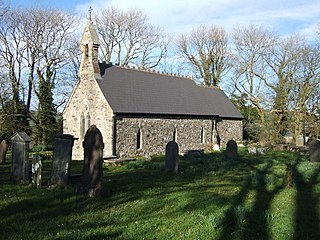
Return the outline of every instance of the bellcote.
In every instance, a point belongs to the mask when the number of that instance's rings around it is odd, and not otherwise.
[[[100,71],[98,61],[98,50],[100,45],[98,35],[95,26],[91,20],[88,20],[85,26],[80,45],[81,49],[82,55],[81,65],[86,65],[89,69],[92,65],[95,77],[101,77],[100,75]]]

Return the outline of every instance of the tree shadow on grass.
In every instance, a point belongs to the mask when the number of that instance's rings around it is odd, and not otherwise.
[[[319,189],[317,193],[314,187],[319,183],[319,179],[320,165],[317,163],[310,163],[313,169],[309,176],[300,172],[298,169],[298,165],[299,161],[297,160],[295,164],[292,167],[293,174],[295,181],[295,185],[297,190],[296,197],[295,214],[295,218],[294,239],[320,239],[320,230],[319,207],[319,197],[320,199]]]
[[[268,215],[271,211],[271,203],[274,198],[284,187],[283,183],[276,186],[274,186],[272,190],[268,189],[268,176],[271,176],[272,172],[271,169],[272,165],[269,163],[261,169],[254,168],[255,177],[251,179],[251,189],[254,190],[256,195],[254,204],[252,210],[248,213],[248,217],[244,228],[242,234],[242,239],[270,239],[268,228]],[[257,181],[254,184],[253,181]]]
[[[230,208],[225,213],[222,229],[219,239],[223,240],[226,239],[270,239],[268,228],[268,213],[270,210],[271,203],[273,199],[283,188],[283,184],[279,184],[268,190],[268,178],[272,173],[272,165],[268,156],[252,156],[253,160],[244,157],[239,160],[248,163],[251,169],[251,174],[248,174],[247,180],[246,180],[238,194],[234,199]],[[248,210],[244,207],[247,196],[251,190],[255,192],[255,199],[253,205],[252,210]],[[262,163],[264,163],[260,166],[256,166]],[[262,159],[254,159],[258,157]]]
[[[267,162],[268,156],[250,157],[242,157],[239,162],[227,162],[223,160],[223,153],[212,153],[201,156],[187,156],[180,159],[180,171],[177,175],[164,172],[164,157],[154,161],[128,164],[115,171],[105,171],[106,186],[112,190],[112,197],[105,199],[92,199],[81,196],[75,196],[73,191],[58,190],[54,191],[26,189],[21,200],[13,200],[4,206],[0,206],[0,224],[5,233],[4,237],[13,237],[9,234],[14,232],[16,237],[26,238],[34,236],[39,238],[48,234],[50,239],[59,239],[126,238],[134,238],[138,232],[145,231],[145,237],[153,236],[154,232],[150,230],[153,225],[161,224],[161,219],[174,219],[182,214],[186,217],[193,212],[208,214],[220,207],[231,206],[224,210],[224,215],[218,226],[220,234],[218,239],[235,239],[234,232],[239,239],[269,239],[267,212],[275,195],[282,189],[283,185],[276,185],[273,189],[268,188],[268,179],[266,175],[272,171],[271,164]],[[317,213],[318,199],[314,189],[318,176],[315,171],[308,182],[304,181],[303,176],[297,171],[297,165],[293,165],[297,181],[297,203],[295,239],[301,238],[309,228],[308,223],[313,227],[307,236],[318,237],[319,226],[314,226],[309,221],[319,222]],[[239,211],[243,206],[250,191],[254,191],[256,196],[254,200],[252,210]],[[128,228],[140,227],[141,229],[128,232]],[[144,222],[144,226],[135,225],[135,222]],[[223,179],[224,181],[215,183],[214,179]],[[1,196],[5,193],[6,189],[0,189]],[[176,206],[177,200],[184,201]],[[202,180],[210,179],[210,183]],[[222,188],[227,192],[219,192]],[[9,190],[12,194],[15,190]],[[307,201],[309,207],[305,206]],[[298,222],[302,218],[302,223]]]
[[[95,219],[90,214],[96,207],[98,210],[98,203],[88,198],[74,195],[73,191],[58,190],[34,190],[25,188],[25,193],[16,194],[11,191],[11,196],[7,196],[9,203],[0,208],[0,213],[1,217],[0,221],[1,225],[1,239],[29,239],[33,238],[40,239],[67,239],[92,239],[93,236],[103,236],[105,239],[122,235],[120,231],[111,230],[103,233],[95,230],[99,228],[111,226],[113,222],[109,220]],[[21,197],[21,201],[16,199]],[[4,193],[1,190],[1,195]],[[31,197],[27,196],[29,193]],[[13,199],[15,201],[10,203]]]

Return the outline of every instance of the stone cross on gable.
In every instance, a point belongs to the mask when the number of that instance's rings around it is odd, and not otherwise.
[[[88,10],[89,16],[89,20],[92,21],[92,14],[93,8],[90,6]]]

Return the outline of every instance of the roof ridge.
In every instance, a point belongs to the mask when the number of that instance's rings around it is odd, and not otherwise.
[[[174,77],[179,78],[187,79],[189,80],[193,80],[192,76],[189,76],[177,73],[170,73],[163,71],[156,70],[151,68],[145,68],[133,66],[126,65],[114,64],[112,62],[100,61],[99,62],[99,63],[109,65],[113,67],[115,67],[127,69],[134,70],[134,71],[147,72],[161,75],[166,76]]]
[[[192,80],[192,78],[188,76],[184,75],[182,75],[175,73],[170,73],[163,71],[156,70],[151,68],[144,68],[132,66],[124,65],[116,65],[114,66],[119,67],[133,70],[143,72],[147,72],[161,75],[174,77],[178,78],[182,78]]]
[[[197,84],[198,87],[201,87],[211,89],[217,89],[222,90],[220,86],[216,86],[212,85],[209,86],[202,83],[203,84]]]

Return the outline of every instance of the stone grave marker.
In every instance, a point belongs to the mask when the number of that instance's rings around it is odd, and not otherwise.
[[[60,134],[54,136],[54,143],[53,158],[51,174],[50,184],[54,185],[58,185],[66,187],[67,186],[69,182],[70,172],[70,166],[72,155],[72,149],[75,138],[74,139],[73,135],[67,134]]]
[[[0,144],[0,164],[4,164],[6,160],[6,156],[7,148],[6,140],[2,140]]]
[[[171,141],[167,143],[165,153],[165,171],[170,172],[178,172],[178,165],[179,149],[178,145],[175,141]]]
[[[304,136],[303,135],[299,135],[296,140],[296,146],[300,147],[304,146]]]
[[[42,160],[40,155],[36,154],[34,154],[31,168],[32,178],[31,176],[32,182],[33,189],[34,188],[40,189],[42,185],[41,183],[42,173],[42,164],[41,160]]]
[[[17,132],[12,138],[12,172],[11,177],[15,184],[20,184],[29,183],[29,143],[31,142],[31,138],[24,132]]]
[[[309,146],[310,162],[320,162],[320,141],[318,140],[315,140],[311,141],[311,142]]]
[[[93,124],[87,131],[85,135],[83,143],[84,153],[83,181],[83,192],[87,195],[91,197],[102,197],[108,194],[104,186],[103,181],[103,151],[104,147],[103,138],[101,133],[99,129]]]
[[[226,158],[230,160],[237,160],[238,158],[238,149],[237,144],[234,140],[230,140],[227,142],[226,149]]]

